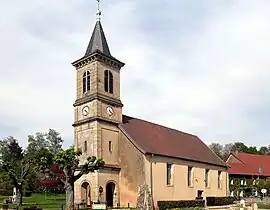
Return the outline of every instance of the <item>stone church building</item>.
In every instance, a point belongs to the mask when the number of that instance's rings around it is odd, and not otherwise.
[[[99,18],[98,18],[84,56],[71,64],[76,68],[76,100],[74,104],[74,141],[75,148],[82,148],[82,162],[89,156],[103,157],[106,165],[96,172],[82,176],[75,184],[75,204],[94,202],[107,202],[107,206],[136,206],[138,201],[144,201],[145,196],[148,203],[155,203],[160,200],[186,200],[209,196],[228,196],[228,184],[227,165],[210,150],[197,136],[140,119],[122,114],[123,105],[120,95],[120,76],[124,63],[113,57],[110,50]]]

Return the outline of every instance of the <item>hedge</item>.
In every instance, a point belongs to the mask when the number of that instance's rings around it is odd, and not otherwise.
[[[227,205],[234,204],[232,203],[236,200],[235,199],[234,197],[206,197],[206,202],[207,206],[218,206]]]
[[[12,196],[13,195],[13,191],[9,190],[10,191],[6,190],[0,190],[0,196]]]
[[[32,192],[30,191],[25,191],[24,194],[25,197],[31,197],[32,196]]]
[[[203,200],[181,200],[177,201],[158,201],[157,203],[160,210],[164,210],[176,208],[180,208],[197,207],[204,207],[205,203],[205,201]]]
[[[9,190],[0,190],[0,196],[12,196],[13,195],[13,191]],[[32,196],[32,192],[30,191],[26,191],[23,193],[25,197],[31,197]]]

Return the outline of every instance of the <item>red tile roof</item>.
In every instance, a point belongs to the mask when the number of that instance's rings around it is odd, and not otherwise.
[[[220,166],[227,167],[226,163],[224,162],[207,147],[197,136],[179,131],[139,119],[123,115],[123,122],[119,127],[127,136],[130,140],[134,141],[135,146],[137,146],[143,153],[147,154],[153,154],[184,159],[199,162],[211,164]]]
[[[230,154],[232,155],[240,160],[242,162],[237,163],[233,163],[229,162],[227,163],[230,167],[228,170],[229,174],[248,175],[270,176],[270,156],[252,154],[242,153],[234,153]],[[259,168],[262,168],[260,174],[259,172]]]

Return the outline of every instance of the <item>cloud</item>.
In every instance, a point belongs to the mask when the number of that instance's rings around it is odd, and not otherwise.
[[[117,58],[126,63],[125,67],[121,70],[121,98],[124,105],[124,113],[198,135],[207,143],[214,142],[226,143],[238,140],[253,145],[268,145],[269,132],[266,125],[269,124],[270,91],[270,79],[269,62],[270,46],[269,35],[270,3],[266,1],[215,1],[210,0],[195,4],[191,1],[148,1],[114,0],[109,2],[102,2],[103,13],[102,22],[111,52]],[[1,36],[0,45],[0,81],[1,115],[0,136],[13,135],[20,139],[22,144],[26,145],[27,135],[38,131],[44,132],[53,127],[66,139],[65,146],[73,144],[73,109],[72,105],[75,100],[75,81],[76,71],[70,63],[81,57],[84,53],[94,26],[96,6],[94,1],[52,1],[30,0],[26,2],[9,1],[1,4],[0,11],[4,18],[0,23]]]

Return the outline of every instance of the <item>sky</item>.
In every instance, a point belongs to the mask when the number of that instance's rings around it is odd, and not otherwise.
[[[124,114],[143,119],[197,135],[207,144],[218,142],[222,144],[239,141],[249,145],[261,146],[270,144],[270,81],[270,0],[206,0],[202,1],[188,0],[171,1],[167,0],[101,0],[102,15],[101,20],[112,55],[126,64],[121,71],[121,100],[124,105],[123,110]],[[23,146],[27,146],[27,136],[36,132],[46,132],[50,128],[57,130],[64,140],[65,148],[73,143],[73,105],[75,101],[76,69],[70,64],[84,55],[95,24],[97,5],[96,0],[28,0],[22,1],[10,0],[1,2],[0,13],[0,137],[13,136],[18,139]]]

